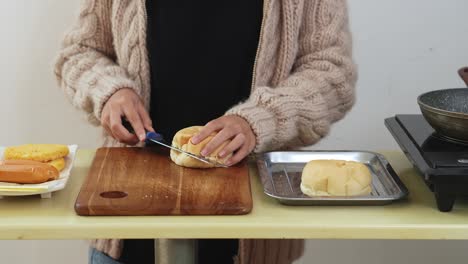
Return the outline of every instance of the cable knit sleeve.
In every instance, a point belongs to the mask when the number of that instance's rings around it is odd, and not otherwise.
[[[111,26],[111,20],[112,0],[83,0],[78,20],[74,27],[65,36],[61,49],[55,63],[54,73],[60,86],[73,105],[86,113],[90,122],[95,125],[100,124],[100,118],[103,107],[108,98],[118,90],[124,88],[131,88],[136,90],[136,85],[125,70],[116,63],[115,52],[113,48],[113,40]]]
[[[256,87],[247,101],[233,107],[225,114],[233,114],[241,116],[250,123],[257,138],[256,152],[310,145],[318,141],[328,133],[332,123],[341,119],[354,103],[354,88],[356,80],[356,68],[352,60],[352,46],[351,35],[349,30],[346,0],[318,0],[316,1],[305,1],[303,19],[298,39],[299,41],[298,52],[293,70],[288,77],[281,81],[277,87]]]

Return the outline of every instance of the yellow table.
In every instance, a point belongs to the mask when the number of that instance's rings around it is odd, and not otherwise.
[[[73,208],[74,202],[94,156],[94,150],[80,150],[71,177],[66,188],[53,194],[51,199],[42,199],[38,196],[24,197],[6,197],[0,201],[0,239],[79,239],[102,238],[302,238],[315,239],[319,238],[336,239],[468,239],[468,201],[457,201],[452,213],[443,213],[438,211],[432,194],[401,152],[383,152],[410,191],[410,197],[405,201],[383,206],[329,206],[325,207],[313,206],[294,207],[281,205],[275,200],[264,195],[254,167],[251,170],[254,207],[250,214],[242,216],[149,216],[127,217],[81,217],[76,215]]]

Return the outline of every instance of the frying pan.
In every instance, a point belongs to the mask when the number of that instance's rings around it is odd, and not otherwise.
[[[453,141],[457,141],[463,143],[468,143],[468,88],[457,88],[455,89],[447,89],[431,91],[420,95],[417,99],[419,106],[424,117],[440,136]],[[468,66],[457,71],[468,87]]]

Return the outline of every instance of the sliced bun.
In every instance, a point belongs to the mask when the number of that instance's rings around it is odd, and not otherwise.
[[[306,164],[302,172],[301,185],[301,189],[303,193],[309,196],[358,196],[369,195],[372,190],[372,176],[367,166],[359,162],[338,160],[312,160]]]

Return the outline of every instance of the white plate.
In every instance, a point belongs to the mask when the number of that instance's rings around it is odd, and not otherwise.
[[[69,145],[69,154],[65,158],[65,167],[60,173],[60,177],[56,180],[50,181],[38,184],[20,184],[12,183],[0,182],[0,196],[15,196],[36,195],[40,195],[44,198],[49,198],[51,192],[57,191],[65,188],[71,172],[76,154],[78,147],[77,145]],[[0,160],[3,160],[3,154],[6,147],[0,146]]]

